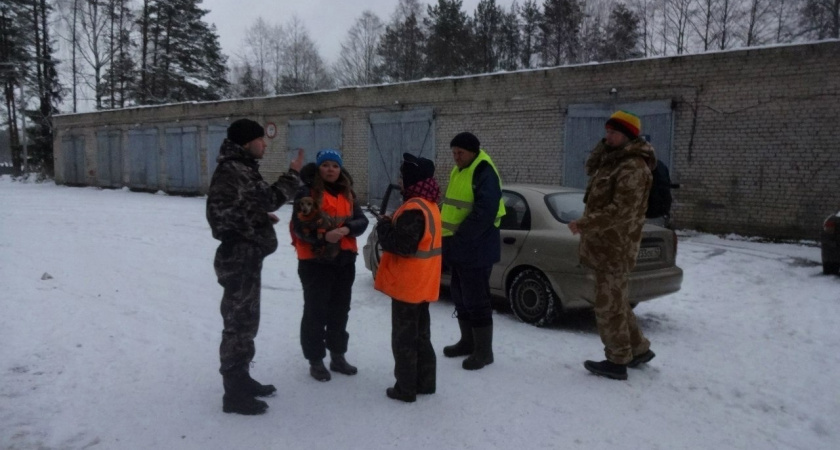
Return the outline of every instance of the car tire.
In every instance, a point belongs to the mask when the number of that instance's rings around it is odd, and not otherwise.
[[[836,274],[840,271],[840,263],[834,263],[824,262],[822,263],[823,269],[823,274],[827,275],[831,275]]]
[[[371,250],[370,261],[372,278],[375,280],[379,265],[380,265],[382,253],[382,248],[379,240],[377,235],[374,241]]]
[[[558,299],[546,277],[539,271],[535,269],[527,269],[516,275],[508,291],[508,297],[512,311],[517,318],[523,322],[540,327],[552,324],[558,315]]]

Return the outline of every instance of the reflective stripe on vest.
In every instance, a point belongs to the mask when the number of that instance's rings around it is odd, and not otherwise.
[[[474,202],[474,195],[472,184],[475,169],[481,161],[486,161],[496,173],[501,187],[501,178],[497,169],[492,161],[485,151],[480,150],[474,161],[467,168],[460,170],[456,165],[452,170],[441,212],[444,237],[452,236],[472,210]],[[501,219],[505,214],[504,200],[500,199],[499,206],[494,224],[497,228],[500,224]]]
[[[383,253],[379,268],[377,272],[374,288],[393,298],[404,302],[413,303],[432,302],[438,300],[439,294],[442,263],[442,237],[440,231],[440,213],[436,205],[424,199],[412,198],[404,203],[394,214],[392,223],[407,210],[420,210],[424,215],[425,229],[418,246],[418,250],[411,256],[397,255],[387,251]]]
[[[321,210],[331,217],[335,228],[342,227],[347,220],[353,217],[353,205],[342,193],[337,196],[324,192],[322,196],[321,205]],[[293,239],[293,244],[300,260],[312,259],[316,258],[316,254],[312,251],[312,245],[299,239]],[[343,236],[339,242],[341,250],[348,250],[358,254],[356,238],[349,236]]]

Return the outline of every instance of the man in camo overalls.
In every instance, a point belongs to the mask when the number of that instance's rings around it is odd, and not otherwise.
[[[596,146],[585,164],[589,180],[584,199],[586,205],[583,217],[568,224],[572,233],[581,235],[579,251],[581,263],[595,271],[596,282],[595,303],[594,307],[598,331],[605,348],[606,360],[599,362],[585,361],[584,367],[591,372],[610,379],[627,380],[627,367],[635,367],[651,360],[655,355],[650,349],[650,343],[642,334],[628,300],[628,275],[634,268],[639,250],[652,177],[649,167],[656,164],[653,147],[640,137],[641,120],[633,114],[625,111],[617,111],[607,120],[605,137]]]

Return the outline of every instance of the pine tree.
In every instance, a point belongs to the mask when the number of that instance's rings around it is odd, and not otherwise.
[[[437,5],[428,7],[428,18],[423,20],[429,31],[428,37],[426,41],[426,73],[431,76],[439,77],[457,75],[464,75],[470,73],[470,68],[475,66],[472,52],[474,36],[472,35],[466,13],[462,9],[462,0],[438,0]]]
[[[534,56],[538,53],[541,25],[543,18],[536,0],[526,0],[521,8],[522,26],[520,61],[523,68],[529,68],[533,67],[534,61]]]
[[[38,108],[33,110],[27,110],[26,113],[31,120],[33,131],[28,151],[30,159],[34,165],[40,168],[42,173],[51,176],[53,172],[53,136],[52,117],[58,113],[58,105],[61,101],[61,86],[59,82],[50,30],[48,19],[52,10],[52,6],[47,4],[46,0],[38,0],[33,2],[31,11],[35,37],[34,43],[35,65],[35,82],[38,101]]]
[[[154,104],[200,100],[217,100],[225,97],[229,86],[226,77],[226,57],[222,54],[215,26],[208,26],[202,19],[208,11],[198,8],[199,0],[145,0],[142,14],[138,21],[141,31],[141,78],[135,97],[140,104]]]
[[[607,26],[605,28],[605,38],[601,53],[602,60],[607,61],[611,61],[622,60],[641,57],[642,53],[640,49],[641,45],[641,37],[639,29],[639,18],[623,4],[617,3],[612,9]]]
[[[481,0],[477,6],[474,14],[473,27],[476,61],[476,68],[478,72],[487,73],[493,72],[499,67],[499,46],[502,40],[501,34],[502,18],[502,9],[496,4],[495,0]]]
[[[426,35],[420,27],[417,13],[412,11],[404,18],[397,17],[390,25],[386,27],[377,52],[382,58],[382,73],[385,80],[394,82],[421,79],[424,75],[425,55],[423,50],[425,45]]]
[[[570,63],[578,62],[579,58],[581,45],[579,33],[583,17],[582,8],[578,0],[545,0],[543,6],[543,20],[540,27],[542,32],[541,50],[544,64],[555,66]]]
[[[498,45],[499,68],[508,71],[518,70],[519,66],[519,62],[521,47],[521,37],[520,32],[521,24],[519,18],[519,8],[517,2],[513,1],[509,12],[502,11],[502,19],[500,29],[500,38]]]
[[[800,11],[800,25],[802,30],[802,34],[811,39],[815,39],[819,40],[831,38],[835,39],[840,38],[840,0],[805,0]]]
[[[33,57],[27,42],[33,42],[31,32],[34,28],[31,22],[31,16],[26,13],[25,5],[23,0],[10,0],[0,8],[0,60],[3,64],[0,68],[0,76],[3,82],[3,90],[6,114],[8,118],[9,128],[8,136],[14,175],[21,175],[23,162],[18,110],[17,93],[21,85],[25,83],[28,71],[27,67]]]

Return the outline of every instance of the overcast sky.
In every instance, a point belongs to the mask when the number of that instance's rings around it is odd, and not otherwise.
[[[205,17],[205,21],[216,25],[224,53],[235,60],[248,28],[260,17],[271,24],[285,24],[291,16],[296,14],[306,26],[310,36],[315,42],[321,55],[327,64],[332,64],[336,59],[340,50],[340,45],[352,25],[365,9],[369,9],[378,15],[384,22],[388,24],[399,0],[222,0],[204,0],[201,6],[210,11]],[[479,0],[463,0],[463,10],[472,16]],[[514,0],[497,0],[497,4],[507,9]],[[436,0],[420,0],[421,4],[436,4]]]

